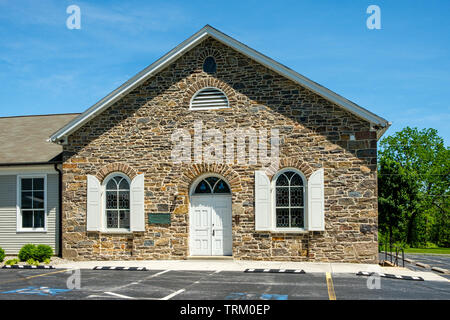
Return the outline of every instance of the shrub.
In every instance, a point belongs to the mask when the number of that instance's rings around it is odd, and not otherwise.
[[[7,265],[16,265],[19,261],[20,260],[15,258],[13,259],[8,260],[4,263]]]
[[[45,258],[43,262],[46,264],[50,264],[51,261],[48,257],[46,260]]]
[[[3,262],[3,261],[5,257],[5,252],[1,247],[0,250],[0,263]]]
[[[37,246],[33,244],[25,244],[21,249],[18,256],[21,262],[22,261],[26,261],[30,259],[36,260],[37,261],[42,262],[46,259],[50,259],[53,254],[53,251],[51,247],[47,245],[43,245],[41,244]]]
[[[18,256],[18,257],[20,260],[21,261],[26,261],[29,259],[33,259],[36,246],[33,244],[25,244],[20,250]]]
[[[41,262],[52,257],[53,253],[53,251],[51,247],[47,245],[45,245],[39,244],[35,249],[34,256],[33,258],[38,261]]]
[[[39,265],[39,261],[37,261],[32,258],[29,259],[25,262],[29,265],[34,265],[38,266]]]

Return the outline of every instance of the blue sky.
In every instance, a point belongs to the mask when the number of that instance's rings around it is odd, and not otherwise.
[[[303,1],[136,1],[0,0],[0,116],[82,112],[141,70],[207,24],[214,27],[392,122],[390,134],[406,126],[435,127],[448,145],[450,136],[450,23],[448,19],[450,1],[381,1],[377,0]],[[66,8],[73,3],[81,8],[81,30],[69,30],[66,26]],[[366,28],[367,8],[372,3],[381,8],[381,30],[370,30]]]

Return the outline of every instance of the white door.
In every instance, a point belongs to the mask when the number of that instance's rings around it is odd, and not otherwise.
[[[231,195],[215,195],[209,194],[200,196],[196,195],[191,197],[190,235],[190,254],[196,256],[212,256],[221,256],[232,255],[232,230],[231,207]]]

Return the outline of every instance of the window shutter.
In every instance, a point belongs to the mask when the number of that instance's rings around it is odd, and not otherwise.
[[[145,213],[144,202],[145,204],[144,197],[144,174],[137,175],[132,181],[130,188],[130,231],[145,231]]]
[[[101,188],[99,180],[95,176],[89,175],[87,177],[87,222],[86,231],[101,231],[101,219],[102,215],[101,210]]]
[[[270,181],[265,172],[263,171],[255,171],[255,231],[264,231],[271,230],[272,226],[271,206],[270,195]]]
[[[324,172],[323,167],[313,173],[310,177],[308,183],[308,230],[315,231],[325,231],[324,210]]]

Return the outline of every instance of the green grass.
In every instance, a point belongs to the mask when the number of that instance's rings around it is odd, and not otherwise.
[[[450,254],[450,248],[407,248],[409,249],[404,249],[404,252],[407,253],[411,253],[438,254]]]

